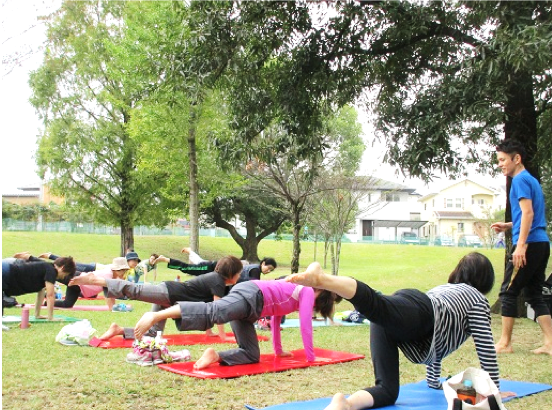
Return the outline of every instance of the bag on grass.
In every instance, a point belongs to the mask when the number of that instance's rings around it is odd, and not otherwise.
[[[56,337],[56,341],[64,345],[79,345],[84,346],[88,344],[92,336],[96,331],[88,320],[84,320],[78,321],[68,325],[64,326],[60,331]]]
[[[499,390],[494,382],[486,371],[477,368],[469,367],[464,371],[452,377],[443,383],[443,389],[448,405],[448,410],[463,410],[468,409],[491,410],[506,410],[502,402]],[[470,379],[477,394],[475,404],[470,404],[458,398],[457,390],[462,389],[465,381]]]

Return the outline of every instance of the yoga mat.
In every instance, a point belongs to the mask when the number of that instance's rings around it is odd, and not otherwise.
[[[72,310],[77,311],[110,311],[107,305],[74,305],[74,306],[70,308],[54,307],[55,310],[63,310],[68,311]],[[26,306],[30,308],[34,308],[35,304],[27,304],[24,306]],[[43,307],[46,308],[46,306]]]
[[[294,357],[277,357],[273,354],[261,354],[260,363],[230,366],[224,366],[217,363],[201,370],[194,370],[193,366],[195,362],[181,362],[157,365],[160,368],[178,374],[204,379],[234,378],[243,376],[282,371],[313,366],[319,366],[346,362],[355,360],[364,359],[363,355],[315,348],[316,361],[307,363],[304,349],[292,351]]]
[[[83,319],[81,319],[60,315],[54,315],[54,320],[50,321],[46,319],[37,319],[33,314],[29,318],[29,323],[44,323],[67,322],[75,322]],[[7,316],[2,316],[2,323],[21,323],[21,316],[15,315],[9,315]]]
[[[401,386],[399,396],[395,405],[384,407],[380,409],[395,410],[447,410],[447,402],[442,390],[429,389],[425,380],[420,382]],[[524,397],[525,396],[552,389],[552,385],[515,381],[501,380],[501,390],[515,392],[517,396],[503,399],[503,402]],[[317,410],[324,409],[330,402],[332,398],[322,398],[307,401],[286,403],[262,408],[264,410]],[[259,410],[261,409],[246,405],[244,406],[250,410]]]
[[[299,319],[287,319],[286,317],[285,323],[281,324],[281,328],[300,328]],[[323,320],[312,320],[312,327],[319,327],[332,326],[329,321],[327,322]],[[344,326],[362,326],[368,324],[360,323],[348,322],[339,320],[335,320],[335,322],[340,324]]]
[[[223,342],[219,337],[210,337],[203,333],[199,334],[185,333],[170,335],[163,335],[163,338],[167,340],[167,345],[187,345],[204,344],[227,343],[237,344],[233,334],[234,333],[229,332],[225,334],[231,338]],[[98,347],[107,349],[114,348],[131,348],[134,340],[130,339],[125,339],[121,336],[116,336],[106,341],[104,341],[94,337],[90,340],[89,345],[93,347]],[[258,336],[258,341],[266,341],[270,339],[265,336]]]

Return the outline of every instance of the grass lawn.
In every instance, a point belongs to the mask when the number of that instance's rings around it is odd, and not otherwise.
[[[40,409],[65,407],[72,410],[105,409],[243,409],[246,403],[260,408],[281,403],[329,396],[338,391],[349,393],[374,383],[370,358],[368,326],[348,327],[314,328],[315,347],[366,354],[366,359],[349,363],[225,380],[201,380],[177,375],[152,367],[142,367],[124,362],[128,349],[107,350],[87,347],[66,347],[55,342],[55,337],[64,323],[33,324],[29,329],[22,330],[12,325],[10,331],[2,332],[2,409]],[[353,244],[346,243],[342,248],[340,275],[353,276],[386,293],[409,287],[427,290],[444,282],[462,255],[471,249],[418,246]],[[53,233],[3,232],[2,237],[2,257],[8,257],[19,251],[29,251],[36,255],[47,251],[75,257],[77,261],[108,263],[118,254],[119,236],[112,236]],[[514,332],[514,354],[499,356],[501,377],[514,380],[544,383],[552,383],[552,357],[531,355],[530,350],[540,346],[542,339],[539,326],[527,319],[518,319]],[[133,301],[134,311],[129,313],[61,311],[56,312],[79,318],[88,318],[101,335],[113,321],[131,327],[150,306],[146,303]],[[179,250],[187,244],[188,237],[164,236],[136,236],[135,248],[143,260],[152,252],[186,260]],[[272,278],[289,273],[292,242],[262,241],[258,256],[272,256],[279,262],[279,268],[267,277]],[[443,361],[443,376],[456,374],[469,366],[479,366],[473,343],[470,339],[461,348]],[[228,254],[241,255],[240,249],[231,239],[201,237],[201,255],[207,259],[215,259]],[[552,402],[552,391],[507,403],[508,410],[526,409],[539,410],[549,409]],[[401,354],[401,384],[424,380],[425,366],[411,364]],[[493,261],[498,280],[489,298],[491,304],[496,300],[502,272],[503,250],[480,250]],[[305,267],[315,258],[322,263],[322,244],[302,243],[301,266]],[[287,350],[303,348],[299,329],[285,329],[282,333],[283,347]],[[173,280],[177,274],[163,266],[159,268],[158,280]],[[493,330],[496,340],[500,332],[500,318],[493,315]],[[192,360],[197,359],[206,346],[191,346]],[[22,303],[34,303],[35,294],[17,297]],[[271,342],[262,342],[261,347],[263,354],[272,352]],[[351,304],[342,302],[337,310],[350,310]],[[165,333],[176,333],[175,326],[169,322]],[[20,314],[20,308],[6,309],[6,314]],[[102,301],[79,301],[78,304],[102,304]],[[217,345],[218,350],[229,348],[233,345]]]

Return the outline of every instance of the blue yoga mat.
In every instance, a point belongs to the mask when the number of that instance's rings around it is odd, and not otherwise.
[[[417,383],[401,386],[399,396],[395,405],[382,408],[382,409],[409,410],[447,410],[447,403],[443,391],[428,388],[425,380]],[[509,398],[503,399],[504,402],[548,390],[552,390],[552,385],[523,382],[515,381],[501,380],[501,390],[515,392],[517,396]],[[293,402],[276,405],[263,408],[263,410],[320,410],[329,405],[331,398],[320,398],[320,399],[298,402]],[[248,410],[261,410],[254,407],[244,405]]]
[[[287,319],[286,317],[285,323],[281,324],[281,328],[300,328],[299,319]],[[329,321],[319,320],[312,320],[312,327],[317,327],[332,326]],[[339,320],[335,320],[335,322],[340,324],[344,326],[365,326],[368,325],[364,323],[360,323],[348,322]]]

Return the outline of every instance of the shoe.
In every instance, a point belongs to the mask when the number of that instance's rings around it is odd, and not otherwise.
[[[167,353],[170,357],[172,362],[188,361],[191,357],[190,351],[185,349],[183,350],[172,352]]]
[[[119,304],[114,305],[112,309],[112,312],[131,312],[133,309],[131,305],[127,305],[123,303],[119,303]]]
[[[162,353],[161,350],[157,349],[155,349],[152,353],[151,351],[152,358],[152,362],[154,365],[158,365],[159,364],[164,363],[164,361],[162,357]]]
[[[152,354],[152,352],[146,351],[140,351],[135,349],[135,351],[131,352],[126,357],[126,362],[136,364],[140,366],[151,366],[154,364]]]

